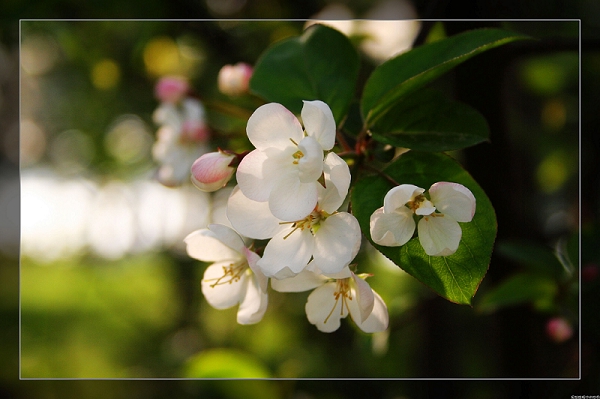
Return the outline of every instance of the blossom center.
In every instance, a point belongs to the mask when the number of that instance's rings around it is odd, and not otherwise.
[[[298,164],[300,159],[303,157],[304,157],[304,153],[300,150],[298,150],[292,155],[294,159],[293,164]]]
[[[244,272],[248,269],[248,265],[247,261],[243,260],[236,263],[232,263],[227,266],[222,267],[223,271],[223,275],[221,277],[204,280],[207,282],[215,282],[209,285],[213,288],[218,285],[231,284],[239,281]]]
[[[350,289],[350,278],[345,278],[336,280],[336,289],[333,294],[335,302],[330,312],[326,318],[325,317],[324,323],[328,323],[327,322],[333,313],[337,305],[340,300],[342,301],[341,305],[340,316],[343,317],[344,315],[344,305],[349,312],[349,306],[347,302],[352,300],[352,297]]]
[[[286,239],[297,230],[303,231],[305,229],[309,228],[313,235],[317,232],[320,227],[320,223],[330,216],[327,212],[315,208],[312,213],[305,217],[304,219],[292,222],[280,222],[280,224],[291,224],[292,230],[283,238]]]
[[[426,198],[424,194],[420,194],[413,199],[407,202],[407,206],[417,215],[432,215],[435,210],[433,203]]]

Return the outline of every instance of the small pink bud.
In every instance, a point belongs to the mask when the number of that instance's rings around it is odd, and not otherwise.
[[[183,123],[182,127],[182,131],[181,140],[185,142],[204,142],[208,140],[210,136],[210,131],[206,125],[202,122],[194,120],[188,120]]]
[[[181,77],[171,76],[167,76],[160,79],[157,83],[155,87],[155,96],[162,102],[167,102],[174,103],[179,102],[188,91],[189,87],[187,80]]]
[[[219,90],[223,93],[231,96],[235,96],[246,93],[249,88],[249,82],[253,72],[252,66],[241,62],[234,65],[227,65],[223,66],[218,75],[218,84]]]
[[[226,184],[231,178],[236,169],[229,165],[236,156],[232,154],[227,154],[221,151],[208,153],[203,155],[194,162],[191,168],[193,184],[202,191],[211,192],[218,190]]]
[[[582,280],[586,282],[590,282],[595,280],[598,276],[599,272],[599,269],[597,265],[593,263],[588,263],[582,267],[581,274]]]
[[[548,335],[551,339],[557,343],[561,343],[569,339],[573,334],[573,330],[570,322],[565,319],[561,317],[556,317],[549,320],[546,326],[546,331]]]

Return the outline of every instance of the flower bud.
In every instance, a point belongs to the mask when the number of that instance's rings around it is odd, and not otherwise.
[[[232,154],[227,154],[221,151],[208,153],[203,155],[194,162],[191,168],[193,184],[202,191],[211,192],[216,191],[228,183],[236,169],[230,166],[231,162],[236,156]]]
[[[570,322],[565,319],[561,317],[556,317],[549,320],[546,326],[546,331],[548,335],[551,339],[557,343],[561,343],[569,339],[573,334],[573,330]]]
[[[186,120],[182,125],[182,130],[181,137],[182,141],[187,142],[204,142],[208,140],[210,136],[210,131],[206,125],[206,124],[200,121],[192,120]]]
[[[189,90],[189,86],[188,81],[181,77],[171,76],[167,76],[160,79],[157,83],[155,87],[155,94],[156,98],[163,102],[175,103],[180,101]]]
[[[246,93],[249,88],[249,81],[252,75],[253,71],[252,67],[250,65],[243,63],[238,63],[235,65],[226,65],[221,68],[218,77],[218,86],[220,91],[226,95],[235,96]]]

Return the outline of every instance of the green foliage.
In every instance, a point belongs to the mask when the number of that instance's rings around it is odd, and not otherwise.
[[[254,357],[239,351],[224,349],[214,349],[200,352],[188,360],[184,372],[185,378],[269,378],[270,374],[266,368]]]
[[[315,25],[310,27],[300,36],[277,43],[265,51],[257,62],[250,83],[250,88],[253,93],[271,102],[278,102],[295,113],[300,113],[303,100],[321,100],[329,105],[338,124],[345,116],[353,99],[359,65],[358,54],[347,38],[339,32],[323,25]]]
[[[476,309],[483,313],[490,313],[500,308],[532,302],[538,307],[543,308],[551,307],[552,302],[558,291],[558,287],[555,281],[550,277],[529,273],[520,273],[512,276],[504,281],[492,290],[488,291],[476,305]]]
[[[443,154],[410,151],[400,157],[382,171],[400,184],[412,184],[427,189],[435,182],[444,181],[460,183],[471,190],[477,201],[477,208],[473,220],[468,223],[461,223],[462,237],[458,250],[452,255],[444,257],[431,257],[425,253],[417,237],[413,237],[409,242],[400,247],[387,247],[378,245],[372,242],[369,232],[369,223],[371,214],[382,205],[384,196],[394,185],[382,176],[369,176],[362,179],[357,183],[352,192],[352,209],[363,231],[378,250],[400,267],[446,299],[459,304],[469,304],[488,268],[497,229],[495,213],[491,203],[482,189],[468,173],[458,163],[448,156]]]
[[[526,39],[526,36],[498,29],[483,29],[470,31],[428,44],[419,47],[390,59],[377,67],[366,82],[361,102],[362,114],[368,126],[372,125],[377,119],[390,110],[393,105],[404,97],[427,84],[461,63],[480,53],[512,41]]]
[[[421,151],[445,151],[461,149],[487,140],[489,136],[489,129],[486,121],[482,115],[470,106],[444,98],[442,93],[429,89],[424,89],[395,104],[375,122],[370,130],[374,139],[381,142],[395,146],[409,148]]]

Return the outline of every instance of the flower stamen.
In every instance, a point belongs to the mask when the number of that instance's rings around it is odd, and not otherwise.
[[[209,287],[213,288],[218,285],[231,284],[239,281],[242,275],[248,267],[247,261],[241,261],[243,262],[233,263],[227,266],[223,266],[223,274],[220,278],[207,279],[203,280],[207,282],[216,281]],[[227,277],[230,279],[225,280]]]

